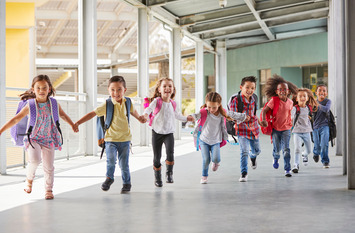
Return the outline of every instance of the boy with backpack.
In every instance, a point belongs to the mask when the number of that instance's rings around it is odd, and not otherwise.
[[[242,79],[240,87],[240,92],[233,99],[233,95],[231,98],[228,105],[230,111],[245,113],[248,116],[250,116],[250,120],[246,122],[238,122],[234,125],[236,134],[238,138],[240,146],[240,151],[241,157],[240,161],[241,173],[240,182],[246,182],[248,173],[248,156],[250,156],[251,163],[251,167],[256,170],[257,166],[256,158],[260,153],[259,132],[258,119],[256,115],[257,104],[258,100],[256,95],[254,94],[256,87],[256,78],[253,76],[247,76]]]
[[[118,156],[119,164],[121,170],[123,185],[120,193],[126,193],[130,191],[131,187],[131,183],[129,167],[129,154],[131,142],[131,131],[129,125],[129,115],[133,116],[142,123],[146,122],[144,116],[140,116],[131,103],[130,98],[124,96],[127,89],[125,79],[121,76],[114,76],[109,79],[108,89],[110,97],[107,101],[93,111],[87,114],[75,123],[77,127],[81,124],[91,119],[96,116],[104,116],[107,118],[107,111],[108,105],[113,104],[113,111],[112,122],[105,131],[104,142],[106,150],[107,162],[106,180],[101,187],[103,191],[108,191],[111,185],[114,181],[115,164]]]
[[[323,84],[317,86],[316,93],[318,104],[318,110],[314,113],[313,134],[314,147],[313,152],[314,155],[313,158],[316,163],[319,161],[319,154],[321,157],[321,161],[325,169],[330,167],[329,162],[330,164],[328,153],[329,140],[330,136],[329,123],[329,117],[331,104],[331,100],[327,98],[327,86]]]

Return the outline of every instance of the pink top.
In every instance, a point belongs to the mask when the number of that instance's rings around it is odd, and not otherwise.
[[[278,131],[282,131],[289,130],[292,128],[291,111],[293,107],[293,101],[290,99],[288,97],[286,102],[285,102],[280,99],[280,103],[279,108],[276,114],[275,121],[274,123],[273,121],[273,128]],[[267,106],[272,109],[274,108],[274,102],[272,98],[268,103]]]
[[[37,108],[38,109],[36,119],[36,124],[32,133],[30,137],[31,141],[35,141],[38,144],[45,147],[50,148],[55,148],[55,150],[61,150],[61,138],[60,134],[57,129],[57,128],[53,122],[51,115],[51,109],[49,101],[45,102],[47,103],[38,103]],[[24,140],[27,149],[29,145],[27,137],[25,137]]]

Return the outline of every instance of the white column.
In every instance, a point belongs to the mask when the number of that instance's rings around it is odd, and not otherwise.
[[[6,1],[0,1],[0,110],[1,108],[0,115],[0,127],[6,123],[6,74],[5,70],[6,66],[5,57],[6,45],[5,41],[6,41],[6,22],[5,18],[6,14]],[[6,174],[7,161],[6,148],[6,133],[3,133],[0,137],[0,174]]]
[[[204,50],[203,43],[201,42],[196,42],[195,57],[195,107],[195,112],[197,112],[204,103],[205,93],[204,94],[205,86],[204,67]]]
[[[111,65],[116,64],[117,62],[117,57],[116,53],[111,53],[113,54],[110,54]],[[112,65],[111,68],[111,77],[119,75],[118,74],[118,69],[113,67]]]
[[[97,15],[96,10],[97,4],[96,0],[89,1],[83,0],[78,0],[78,32],[79,38],[78,42],[79,56],[79,92],[83,92],[87,94],[86,101],[86,112],[92,112],[97,105]],[[92,155],[96,155],[98,150],[96,132],[96,119],[94,118],[86,123],[86,154]]]
[[[182,92],[181,71],[181,30],[178,28],[173,28],[171,34],[171,39],[169,55],[169,74],[170,78],[174,80],[174,84],[176,89],[175,99],[177,106],[177,108],[181,111]],[[181,121],[176,121],[176,130],[174,135],[175,139],[181,139]]]
[[[218,55],[216,55],[216,60],[215,58],[216,64],[216,92],[217,92],[221,95],[222,99],[222,105],[225,109],[228,101],[227,96],[227,52],[226,45],[225,41],[217,41],[216,47]]]
[[[346,152],[348,159],[347,163],[348,165],[347,169],[348,179],[348,189],[355,189],[355,130],[355,108],[354,104],[355,100],[355,65],[355,18],[355,1],[351,0],[346,1],[347,5],[345,8],[346,18],[345,23],[347,35],[346,46],[347,57],[346,64],[347,68],[346,83],[346,100],[345,104],[346,108],[346,119],[345,119],[347,126],[347,137],[345,137],[345,141],[347,148]]]
[[[149,38],[149,33],[148,16],[146,8],[138,8],[138,37],[137,41],[138,45],[138,80],[137,84],[138,96],[142,99],[148,95],[149,89],[149,42],[148,44]],[[140,127],[140,146],[148,146],[149,140],[147,124],[142,124]]]

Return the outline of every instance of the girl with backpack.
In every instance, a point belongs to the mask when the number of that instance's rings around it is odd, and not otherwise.
[[[291,111],[293,107],[293,101],[289,98],[291,94],[297,94],[297,87],[292,83],[287,81],[280,76],[276,75],[268,79],[265,88],[265,94],[269,100],[265,106],[262,111],[261,124],[262,127],[267,127],[269,123],[265,120],[266,118],[266,114],[269,110],[273,112],[272,129],[273,155],[273,167],[278,170],[279,164],[280,152],[283,151],[284,163],[285,177],[292,177],[291,170],[290,159],[291,159],[289,143],[291,136],[292,121],[291,118]]]
[[[33,79],[31,89],[20,95],[21,99],[22,100],[27,102],[17,115],[5,124],[0,130],[0,135],[6,130],[19,123],[21,119],[28,115],[35,116],[35,123],[33,127],[30,124],[32,131],[26,131],[29,133],[27,138],[24,138],[24,145],[28,152],[28,162],[26,180],[26,188],[23,190],[27,193],[32,193],[32,186],[36,171],[36,170],[42,159],[43,160],[43,164],[45,184],[45,199],[53,199],[54,197],[52,192],[54,179],[54,160],[55,150],[61,150],[62,141],[61,138],[61,132],[59,127],[59,123],[55,124],[54,118],[56,118],[54,111],[65,121],[70,124],[74,132],[78,131],[71,119],[63,110],[59,104],[50,96],[55,95],[55,91],[48,76],[46,75],[39,75]],[[34,108],[30,106],[35,106]]]
[[[162,78],[157,82],[153,96],[147,99],[145,106],[144,116],[149,122],[149,124],[152,128],[152,144],[154,156],[153,163],[153,167],[155,178],[155,186],[162,187],[163,185],[161,177],[161,166],[162,146],[164,143],[166,150],[166,183],[173,183],[174,149],[174,145],[175,119],[182,121],[193,121],[192,116],[185,117],[179,112],[173,99],[176,91],[174,85],[173,80],[168,78]]]
[[[298,173],[299,171],[300,155],[302,154],[303,162],[304,166],[308,166],[308,156],[311,152],[311,132],[313,131],[312,124],[312,113],[314,109],[317,109],[318,105],[316,100],[313,95],[312,91],[306,88],[299,88],[297,94],[293,99],[294,106],[291,112],[291,117],[293,120],[293,126],[292,130],[294,141],[295,149],[294,166],[292,170],[293,173]],[[302,143],[304,143],[305,151],[302,153]]]
[[[205,98],[205,104],[203,105],[198,113],[192,115],[195,119],[199,120],[199,124],[196,128],[193,135],[196,140],[196,145],[197,149],[201,148],[202,160],[202,177],[200,183],[203,184],[207,184],[208,180],[208,175],[209,165],[212,158],[212,171],[216,171],[220,165],[220,147],[225,145],[228,138],[225,119],[231,120],[235,120],[240,122],[249,121],[251,116],[248,116],[244,113],[229,111],[227,112],[221,105],[222,101],[222,97],[216,92],[209,92]]]

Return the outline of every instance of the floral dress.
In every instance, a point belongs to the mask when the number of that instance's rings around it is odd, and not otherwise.
[[[36,102],[37,108],[36,124],[32,133],[30,137],[31,141],[33,141],[42,146],[49,148],[55,148],[55,150],[61,150],[61,137],[59,132],[56,126],[53,122],[51,115],[51,109],[50,102],[48,101],[45,103],[40,103]],[[28,139],[26,136],[24,139],[26,149],[31,145],[28,143]]]

